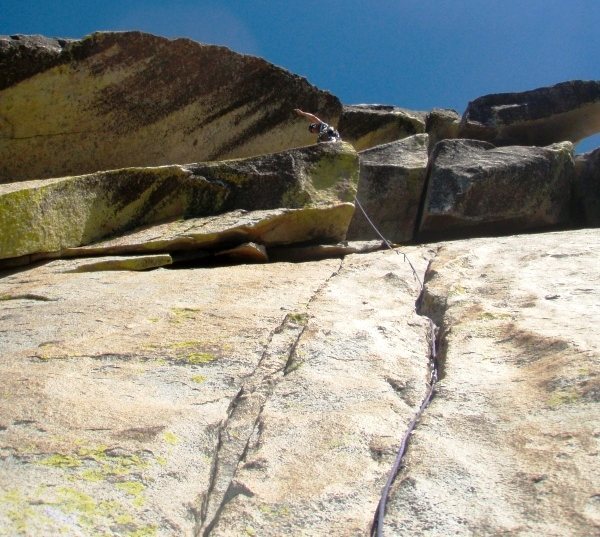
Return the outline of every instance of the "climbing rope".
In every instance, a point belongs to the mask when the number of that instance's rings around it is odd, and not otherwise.
[[[429,321],[430,354],[429,359],[429,377],[427,385],[427,391],[418,410],[411,420],[403,437],[387,480],[381,495],[371,528],[371,536],[383,537],[383,530],[385,511],[389,496],[391,487],[399,472],[408,446],[409,439],[424,411],[429,404],[433,396],[438,377],[437,351],[436,344],[436,326],[430,318]],[[416,270],[408,257],[405,253],[393,248],[393,244],[382,235],[366,212],[359,200],[355,198],[356,205],[361,211],[367,221],[389,249],[404,257],[404,261],[408,263],[419,285],[421,296],[424,290],[424,286]]]
[[[381,239],[388,248],[394,252],[399,255],[403,255],[404,261],[408,263],[412,271],[415,278],[419,284],[421,291],[423,290],[423,284],[419,277],[417,272],[410,260],[406,254],[394,248],[392,243],[382,235],[371,219],[366,212],[362,205],[356,197],[355,202],[361,211],[367,221],[371,226],[375,232]]]

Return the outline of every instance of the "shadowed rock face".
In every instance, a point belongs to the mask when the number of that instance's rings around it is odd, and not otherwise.
[[[0,36],[0,91],[55,65],[61,62],[61,57],[63,50],[72,40],[56,39],[38,35],[15,35],[8,38]]]
[[[513,146],[497,148],[488,142],[458,139],[439,142],[432,153],[429,167],[426,191],[418,235],[423,241],[435,237],[453,237],[483,234],[500,234],[565,224],[569,219],[571,192],[575,176],[574,163],[572,157],[572,144],[567,142],[542,148],[538,147]]]
[[[341,111],[341,105],[335,97],[312,86],[305,80],[256,57],[241,55],[223,47],[204,45],[185,39],[170,40],[138,32],[97,33],[78,41],[53,40],[45,38],[0,38],[0,59],[3,69],[0,83],[0,182],[61,176],[130,166],[181,163],[254,155],[307,144],[313,141],[304,124],[292,112],[293,108],[318,110],[323,119],[335,122]]]
[[[352,143],[357,150],[363,150],[421,133],[425,132],[425,123],[426,113],[404,109],[394,106],[371,104],[373,105],[344,105],[338,128],[343,139]]]
[[[594,151],[578,156],[576,160],[576,166],[578,170],[575,192],[576,202],[576,207],[579,212],[577,222],[586,225],[596,227],[600,227],[600,148]]]
[[[552,86],[519,93],[507,93],[486,95],[470,102],[462,118],[459,137],[479,139],[492,142],[496,145],[537,145],[542,146],[567,140],[574,143],[600,131],[600,81],[569,81]]]

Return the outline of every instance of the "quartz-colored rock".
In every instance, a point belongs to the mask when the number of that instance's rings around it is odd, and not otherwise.
[[[213,535],[339,535],[366,534],[401,435],[425,389],[428,322],[413,311],[419,286],[403,256],[388,251],[325,261],[136,272],[64,273],[65,264],[80,262],[63,260],[4,276],[1,283],[0,345],[2,349],[0,439],[0,527],[8,534],[96,534],[153,533],[159,537],[201,534],[208,527]],[[420,273],[425,269],[427,251],[414,248],[408,252]]]

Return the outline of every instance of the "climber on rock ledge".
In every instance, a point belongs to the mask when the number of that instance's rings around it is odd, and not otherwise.
[[[317,143],[341,141],[340,133],[333,127],[323,121],[313,114],[298,109],[294,109],[294,112],[300,116],[304,117],[310,121],[309,132],[317,135]]]

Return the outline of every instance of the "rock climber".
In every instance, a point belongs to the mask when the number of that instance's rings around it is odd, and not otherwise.
[[[341,141],[340,133],[333,127],[323,121],[313,114],[298,109],[294,109],[294,112],[300,116],[304,117],[311,122],[308,129],[310,133],[317,134],[317,143]]]

